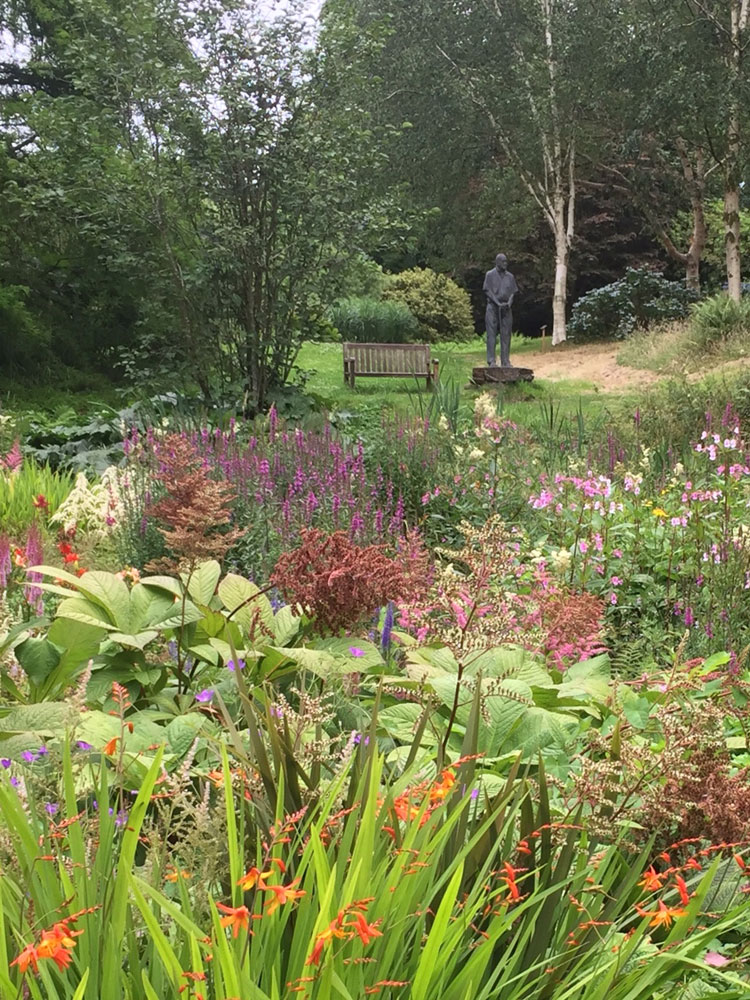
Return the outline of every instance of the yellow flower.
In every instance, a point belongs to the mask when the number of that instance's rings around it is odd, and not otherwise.
[[[664,518],[668,517],[668,513],[659,507],[655,507],[651,512],[653,516]]]

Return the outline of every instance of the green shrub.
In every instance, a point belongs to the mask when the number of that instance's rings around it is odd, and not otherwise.
[[[406,305],[397,301],[381,301],[367,297],[343,299],[332,308],[330,318],[333,325],[339,332],[343,341],[350,342],[377,343],[406,343],[418,341],[420,337],[420,328],[415,317]]]
[[[469,294],[450,278],[428,269],[415,268],[391,277],[382,295],[385,300],[403,303],[418,320],[420,338],[429,343],[444,341],[468,341],[475,335]]]
[[[647,328],[655,322],[681,318],[688,314],[690,304],[696,297],[694,292],[685,288],[682,283],[668,281],[664,277],[646,269],[628,269],[624,277],[618,281],[594,290],[584,296],[574,305],[567,333],[571,339],[621,339],[629,335],[637,328]]]
[[[705,349],[728,340],[737,335],[744,335],[750,332],[750,300],[743,299],[738,303],[725,294],[720,293],[695,305],[691,312],[691,339],[697,347]]]
[[[47,355],[50,341],[49,332],[42,327],[28,309],[26,303],[29,291],[26,287],[14,285],[0,287],[0,330],[3,334],[0,338],[0,363],[18,367],[30,371],[39,363],[40,355]]]

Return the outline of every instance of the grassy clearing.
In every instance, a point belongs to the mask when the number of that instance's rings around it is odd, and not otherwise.
[[[717,342],[708,347],[699,346],[695,339],[691,322],[687,320],[665,323],[647,330],[638,331],[626,341],[618,355],[617,362],[635,368],[672,376],[697,374],[723,365],[742,361],[750,356],[750,347],[745,330]]]
[[[425,387],[424,379],[360,379],[353,390],[344,384],[341,345],[337,343],[308,343],[303,346],[297,361],[299,369],[309,374],[306,389],[316,395],[326,407],[349,412],[359,417],[377,416],[384,407],[403,413],[418,410],[428,404],[433,392]],[[606,400],[591,383],[577,380],[552,381],[539,379],[534,382],[499,388],[503,401],[503,410],[510,419],[523,423],[536,418],[540,411],[540,405],[552,402],[563,414],[574,415],[581,406],[584,414],[596,415],[602,412]],[[453,383],[461,387],[464,404],[468,407],[482,390],[469,385],[471,369],[485,363],[484,343],[478,338],[468,343],[447,343],[436,346],[432,353],[440,362],[440,378],[444,386]],[[511,343],[511,358],[522,365],[524,355],[544,353],[552,350],[549,338],[543,346],[540,341],[514,336]]]

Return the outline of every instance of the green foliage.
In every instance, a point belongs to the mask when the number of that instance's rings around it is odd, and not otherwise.
[[[361,997],[389,980],[418,1000],[488,1000],[501,995],[508,1000],[648,1000],[682,984],[708,948],[729,948],[742,939],[750,904],[737,889],[742,873],[726,876],[716,860],[705,872],[687,873],[691,902],[680,911],[671,885],[658,895],[676,914],[662,929],[649,922],[658,907],[655,896],[640,886],[650,853],[627,853],[621,844],[603,848],[572,821],[558,821],[549,803],[553,788],[541,767],[535,775],[514,765],[507,776],[483,783],[471,759],[441,768],[432,756],[393,775],[374,742],[359,746],[336,776],[321,782],[318,799],[290,817],[282,800],[267,814],[268,800],[288,787],[281,771],[272,770],[289,750],[278,733],[274,755],[266,755],[259,740],[271,738],[272,717],[252,715],[253,742],[232,729],[219,751],[219,768],[207,776],[205,762],[188,764],[190,779],[173,770],[169,744],[140,753],[137,796],[131,797],[135,756],[79,748],[70,734],[53,741],[24,768],[24,798],[0,775],[0,801],[6,837],[0,899],[0,988],[11,997],[23,987],[15,957],[61,920],[80,931],[66,945],[71,964],[52,976],[50,958],[39,958],[39,980],[31,969],[24,978],[31,995],[57,1000],[181,999],[188,971],[202,995],[213,1000],[228,995],[270,1000],[279,996],[278,983],[303,980],[311,1000],[333,996]],[[711,980],[728,1000],[741,996],[744,981],[733,971],[711,970]],[[248,798],[239,779],[252,760],[266,783]],[[222,839],[218,850],[195,853],[194,840],[211,830]],[[243,890],[238,883],[253,869],[264,874]],[[270,906],[283,885],[297,894]],[[717,891],[727,889],[728,902],[717,906]]]
[[[401,343],[411,343],[420,339],[420,327],[415,317],[403,302],[387,300],[382,301],[370,298],[349,298],[339,302],[330,311],[331,321],[341,335],[341,339],[348,342]]]
[[[730,340],[740,338],[747,340],[750,336],[750,300],[742,298],[738,303],[725,294],[721,293],[695,305],[691,311],[690,330],[691,338],[699,349],[708,350]]]
[[[573,339],[622,339],[638,328],[648,328],[652,323],[687,316],[689,305],[697,297],[681,283],[668,281],[660,275],[648,270],[628,269],[624,277],[618,281],[590,292],[577,301],[573,308],[567,334]]]
[[[469,341],[475,334],[468,293],[447,276],[439,274],[427,268],[414,268],[391,277],[383,292],[383,298],[387,301],[401,302],[418,319],[420,338],[429,344],[444,341]]]
[[[74,477],[69,473],[61,471],[52,471],[48,465],[41,466],[26,458],[17,471],[9,474],[0,470],[0,534],[20,535],[39,514],[34,503],[41,495],[47,502],[47,512],[51,517],[70,492],[74,483]]]
[[[46,359],[50,343],[50,334],[27,306],[30,288],[16,285],[0,286],[0,330],[2,334],[0,341],[0,365],[6,365],[11,369],[29,373],[39,366],[40,359]]]

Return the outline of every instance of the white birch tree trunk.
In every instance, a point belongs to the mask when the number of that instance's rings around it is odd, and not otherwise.
[[[731,31],[728,65],[730,80],[730,104],[727,137],[727,152],[724,175],[725,179],[724,212],[725,249],[728,295],[739,303],[742,291],[740,235],[740,135],[741,129],[739,88],[741,81],[743,52],[746,43],[745,38],[750,10],[750,0],[731,0]]]
[[[566,340],[567,332],[567,319],[566,315],[567,301],[567,285],[569,252],[567,244],[564,240],[561,245],[556,244],[556,257],[555,278],[553,298],[553,318],[552,345],[556,346]]]

